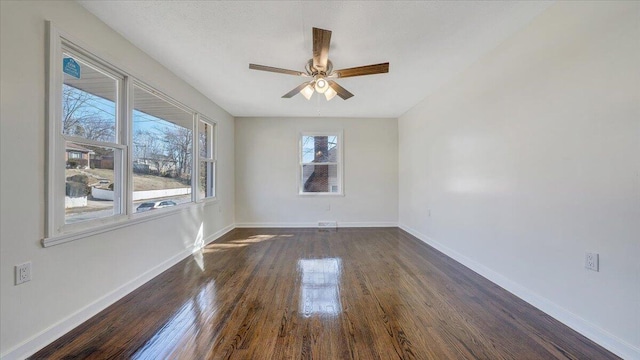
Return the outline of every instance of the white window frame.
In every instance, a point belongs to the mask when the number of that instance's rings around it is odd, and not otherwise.
[[[343,142],[343,130],[338,130],[336,131],[310,131],[300,132],[298,136],[298,164],[297,177],[298,195],[303,196],[344,196],[345,192],[344,187],[343,171],[344,164],[343,153],[344,155]],[[339,191],[337,192],[304,192],[303,173],[303,165],[332,165],[337,164],[337,176]],[[337,163],[303,163],[303,136],[337,136],[337,156],[336,154]]]
[[[47,21],[46,98],[47,129],[46,160],[46,199],[45,234],[42,245],[47,247],[79,239],[146,221],[170,215],[201,202],[217,201],[217,196],[198,200],[198,186],[200,158],[199,142],[197,140],[200,119],[204,119],[213,126],[214,163],[217,152],[217,123],[201,115],[196,111],[137,79],[130,72],[124,71],[80,41],[56,28],[51,22]],[[134,103],[133,91],[135,85],[192,114],[192,145],[191,202],[153,212],[136,213],[133,204],[133,136],[132,132]],[[119,80],[116,105],[116,125],[114,142],[101,142],[63,134],[61,121],[62,115],[62,92],[64,77],[61,68],[63,52],[67,52],[76,56]],[[114,148],[114,208],[118,214],[112,216],[75,223],[65,224],[65,195],[64,191],[65,179],[65,163],[66,141],[89,145]],[[217,179],[214,179],[214,191],[217,195]],[[217,177],[217,167],[213,174]]]
[[[123,105],[127,92],[127,84],[129,80],[125,73],[99,58],[65,34],[61,32],[49,23],[48,29],[49,33],[48,51],[47,114],[48,139],[47,148],[48,152],[47,171],[47,210],[46,233],[47,237],[57,236],[77,232],[122,220],[126,215],[125,202],[126,187],[123,181],[126,177],[126,169],[124,165],[127,154],[127,147],[123,140],[127,138],[126,110]],[[81,59],[117,81],[115,137],[113,142],[96,141],[70,135],[63,134],[61,121],[62,115],[62,105],[63,73],[61,68],[63,53],[68,53]],[[65,196],[64,192],[65,176],[64,155],[67,141],[84,145],[90,145],[114,148],[114,215],[107,217],[77,223],[65,224]]]
[[[185,105],[139,80],[134,78],[131,82],[132,84],[130,91],[131,96],[129,103],[130,110],[127,114],[129,117],[128,123],[131,128],[131,135],[128,140],[130,149],[134,149],[133,139],[135,135],[133,132],[133,112],[135,107],[134,86],[151,94],[173,106],[181,110],[192,114],[191,127],[192,134],[191,179],[191,203],[179,204],[174,208],[184,207],[196,201],[194,191],[196,183],[194,177],[197,173],[193,166],[194,165],[195,151],[199,151],[199,146],[194,143],[194,134],[197,130],[196,125],[197,112]],[[136,213],[132,200],[127,204],[130,205],[128,212],[132,217],[147,217],[157,215],[154,213],[144,212],[140,213]],[[131,154],[128,160],[129,172],[133,175],[133,155]],[[133,192],[134,187],[132,175],[128,179],[130,188]],[[165,208],[161,211],[170,211]],[[161,119],[162,120],[170,122],[169,120]]]
[[[195,194],[197,195],[196,202],[209,202],[217,200],[217,149],[218,143],[217,138],[218,128],[218,124],[214,121],[200,114],[199,113],[196,120],[197,128],[195,132],[194,143],[198,144],[197,150],[198,150],[197,156],[194,156],[195,162],[194,161],[195,177]],[[213,196],[200,197],[199,185],[200,175],[200,163],[203,162],[211,163],[213,167],[212,188]],[[199,136],[202,124],[208,124],[211,128],[211,137],[208,146],[210,147],[211,155],[210,157],[201,157]]]

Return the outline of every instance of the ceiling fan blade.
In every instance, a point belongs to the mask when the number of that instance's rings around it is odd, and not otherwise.
[[[342,78],[358,76],[385,73],[389,73],[389,62],[384,63],[362,66],[356,67],[338,70],[333,72],[338,75],[339,78]]]
[[[326,71],[327,69],[328,56],[330,44],[331,37],[332,31],[317,28],[313,27],[313,65],[316,70],[321,71]]]
[[[344,100],[346,100],[354,96],[354,95],[334,81],[333,80],[329,80],[328,82],[330,87],[334,90],[336,91],[337,95],[341,97]]]
[[[267,66],[254,64],[249,64],[250,69],[263,71],[279,73],[298,76],[307,76],[307,74],[299,71],[290,70],[286,69],[279,68]]]
[[[308,82],[304,82],[286,94],[281,97],[284,98],[290,98],[296,95],[304,88],[310,83]]]

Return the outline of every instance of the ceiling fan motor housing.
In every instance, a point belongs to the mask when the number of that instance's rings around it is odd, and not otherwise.
[[[313,59],[310,59],[307,63],[305,67],[306,72],[311,76],[315,77],[317,75],[328,76],[332,76],[333,69],[333,65],[331,61],[327,59],[327,63],[326,70],[319,70],[314,67],[313,63]]]

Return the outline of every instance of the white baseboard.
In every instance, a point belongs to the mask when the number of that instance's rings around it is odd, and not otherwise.
[[[236,223],[236,228],[313,228],[317,227],[317,223]]]
[[[506,277],[425,235],[401,223],[398,227],[455,260],[475,272],[510,292],[516,296],[549,315],[617,355],[627,360],[640,359],[640,348],[628,343],[605,330],[545,298],[531,291],[525,287],[511,280]]]
[[[398,226],[397,222],[341,222],[343,223],[338,222],[338,228],[365,228],[372,227],[370,228],[389,227],[396,227]]]
[[[29,339],[6,352],[0,356],[2,360],[24,359],[41,349],[84,322],[163,272],[189,256],[195,251],[191,248],[186,248],[177,254],[125,284],[105,295],[101,298],[88,305]],[[234,223],[205,238],[205,244],[212,242],[224,235],[235,228]]]
[[[318,228],[318,222],[308,223],[304,222],[302,223],[236,223],[236,228]],[[396,227],[399,225],[395,222],[338,222],[336,227],[340,228],[371,227]]]

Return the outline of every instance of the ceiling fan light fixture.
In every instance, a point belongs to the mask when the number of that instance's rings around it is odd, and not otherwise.
[[[337,83],[334,79],[367,75],[389,73],[389,62],[341,69],[335,71],[331,61],[328,57],[332,31],[313,27],[312,31],[313,38],[312,41],[312,58],[306,63],[304,72],[250,63],[249,69],[304,77],[308,79],[281,97],[288,99],[293,97],[300,93],[309,101],[315,91],[320,94],[324,94],[328,102],[337,95],[344,100],[350,99],[354,95]]]
[[[327,80],[322,77],[323,76],[318,76],[316,79],[315,86],[315,90],[319,93],[325,93],[329,87]]]
[[[337,93],[333,88],[329,87],[324,93],[325,96],[327,101],[329,101],[333,99],[337,94]]]
[[[299,92],[308,100],[310,100],[311,96],[312,96],[314,91],[314,87],[310,83],[308,84]]]

